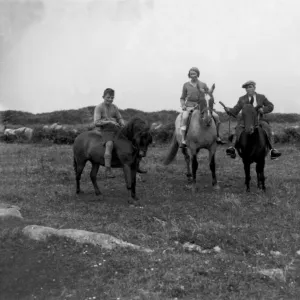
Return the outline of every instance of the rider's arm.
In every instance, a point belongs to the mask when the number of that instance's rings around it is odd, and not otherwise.
[[[274,107],[273,103],[272,103],[263,95],[262,94],[263,100],[263,110],[264,114],[271,113],[273,111]]]
[[[119,125],[123,127],[125,124],[124,120],[121,115],[117,106],[115,105],[114,104],[115,112],[115,116],[117,121]]]
[[[239,97],[238,103],[232,108],[227,107],[228,111],[232,114],[236,116],[237,116],[239,112],[240,112],[243,107],[243,100],[240,98]]]
[[[95,107],[94,114],[94,125],[97,127],[101,126],[106,123],[108,122],[104,120],[103,117],[102,109],[100,108],[102,108],[101,104]]]
[[[182,94],[180,100],[181,107],[184,107],[185,105],[185,103],[187,95],[187,89],[185,84],[184,83],[182,90]]]

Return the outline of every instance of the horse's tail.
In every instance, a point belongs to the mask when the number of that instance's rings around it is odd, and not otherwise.
[[[174,159],[178,151],[179,146],[178,142],[176,138],[176,131],[175,131],[172,138],[171,147],[169,150],[168,154],[163,163],[166,165],[170,164]]]
[[[73,166],[75,174],[76,177],[77,171],[77,162],[75,156],[73,156]]]

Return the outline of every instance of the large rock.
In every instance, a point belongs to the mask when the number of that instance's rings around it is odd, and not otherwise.
[[[20,208],[17,206],[0,203],[0,217],[1,219],[9,217],[15,217],[21,219],[22,219],[22,216],[20,212]]]
[[[46,227],[35,225],[30,225],[23,228],[23,233],[30,238],[36,240],[46,240],[49,236],[53,235],[67,237],[72,239],[80,243],[87,243],[102,247],[106,249],[113,249],[118,246],[123,247],[128,247],[136,250],[143,251],[149,253],[153,252],[153,250],[136,245],[129,243],[123,241],[107,234],[91,232],[83,230],[69,229],[55,229],[50,227]]]

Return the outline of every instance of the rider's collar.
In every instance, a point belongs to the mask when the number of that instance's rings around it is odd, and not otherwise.
[[[197,80],[196,82],[192,82],[192,80],[189,81],[189,82],[192,86],[196,87],[197,85]]]

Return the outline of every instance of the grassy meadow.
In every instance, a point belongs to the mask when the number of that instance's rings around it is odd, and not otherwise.
[[[169,145],[150,147],[143,165],[148,171],[137,184],[137,192],[145,208],[130,208],[127,204],[125,183],[121,170],[115,170],[116,179],[104,179],[104,168],[100,168],[98,175],[99,186],[104,195],[103,201],[97,201],[89,176],[90,164],[86,168],[82,177],[83,195],[76,196],[74,174],[72,166],[72,147],[68,145],[24,144],[10,144],[0,143],[0,188],[1,202],[20,206],[24,221],[9,220],[0,224],[0,299],[116,299],[123,300],[136,299],[300,299],[300,255],[296,255],[300,248],[300,203],[299,199],[300,183],[300,149],[295,145],[276,145],[283,154],[281,160],[271,161],[268,157],[265,170],[267,190],[265,194],[257,190],[255,169],[252,165],[252,184],[250,193],[245,193],[243,165],[240,158],[233,160],[225,156],[225,147],[219,147],[217,153],[217,175],[221,189],[217,192],[212,189],[206,149],[199,153],[198,190],[197,195],[193,197],[185,176],[185,163],[180,152],[172,165],[164,167],[162,161]],[[152,255],[123,248],[111,251],[88,245],[80,245],[68,239],[53,237],[44,242],[32,241],[22,235],[21,230],[27,223],[59,228],[73,228],[106,233],[129,242],[153,249]],[[185,242],[201,246],[204,252],[188,251],[184,247]]]

